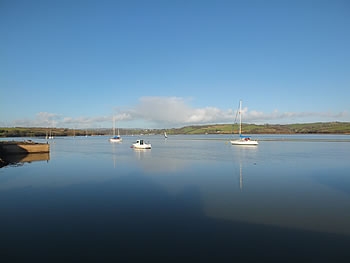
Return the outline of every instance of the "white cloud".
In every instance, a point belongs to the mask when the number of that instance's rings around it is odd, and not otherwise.
[[[214,107],[198,108],[192,108],[184,98],[174,97],[142,97],[136,107],[129,112],[132,119],[143,119],[153,123],[166,126],[173,125],[198,124],[203,123],[221,122],[232,121],[232,110],[226,111],[226,112]]]
[[[194,125],[199,124],[231,123],[238,122],[237,115],[237,110],[227,109],[225,110],[214,107],[195,108],[191,107],[190,102],[192,101],[177,97],[142,97],[137,105],[133,109],[129,111],[130,120],[145,120],[152,123],[161,128],[182,126],[194,124]],[[327,121],[345,121],[349,116],[347,112],[338,113],[326,112],[279,112],[278,110],[268,113],[254,110],[250,111],[245,106],[242,111],[243,122],[260,124],[273,122],[274,123],[289,123],[304,122]]]
[[[15,120],[13,126],[35,127],[54,127],[58,124],[61,117],[59,114],[44,112],[40,112],[38,113],[37,113],[34,120],[30,120],[26,119]]]
[[[135,118],[139,118],[158,123],[182,123],[187,118],[191,111],[190,107],[186,105],[185,100],[181,98],[175,97],[143,97],[139,99],[139,103],[132,111],[131,109],[130,115]]]
[[[82,128],[105,127],[111,127],[113,117],[115,117],[119,127],[158,128],[167,128],[203,124],[232,123],[236,122],[237,110],[227,109],[225,110],[214,107],[195,108],[191,106],[191,100],[179,97],[141,97],[135,106],[126,110],[117,109],[111,114],[107,116],[83,117],[75,117],[63,116],[59,114],[44,112],[40,112],[36,115],[34,120],[16,120],[13,126],[20,126],[57,127]],[[303,122],[330,121],[349,121],[349,116],[348,112],[333,113],[331,112],[279,112],[278,110],[268,113],[253,110],[249,111],[246,107],[242,109],[243,122],[260,124],[267,123],[277,123],[281,124]]]

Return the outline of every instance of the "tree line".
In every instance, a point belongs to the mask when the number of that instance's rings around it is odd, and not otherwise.
[[[350,122],[328,122],[324,123],[321,122],[317,123],[293,124],[280,125],[278,124],[265,124],[261,125],[251,124],[243,124],[243,133],[248,134],[350,134]],[[4,127],[0,129],[0,137],[45,137],[50,135],[53,136],[87,136],[110,135],[112,134],[112,129],[79,129],[57,128],[25,127]],[[120,129],[120,134],[123,136],[128,135],[153,134],[151,135],[163,134],[165,130],[168,135],[185,134],[238,134],[238,124],[212,124],[210,125],[192,125],[179,128],[161,129]]]

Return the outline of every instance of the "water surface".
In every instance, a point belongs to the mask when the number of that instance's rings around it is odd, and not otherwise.
[[[123,143],[110,143],[106,136],[58,138],[50,141],[50,160],[27,162],[0,168],[0,237],[2,257],[13,261],[34,259],[41,262],[89,260],[101,262],[108,260],[124,262],[147,259],[161,261],[258,261],[265,260],[283,262],[289,261],[348,262],[350,258],[349,246],[350,242],[350,137],[330,135],[294,136],[281,136],[263,135],[257,136],[260,141],[259,146],[233,146],[228,143],[230,138],[223,135],[179,136],[165,138],[161,136],[142,136],[153,145],[151,150],[137,150],[129,147],[139,137],[123,136]]]

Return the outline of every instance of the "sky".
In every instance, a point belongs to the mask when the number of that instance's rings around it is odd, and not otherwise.
[[[54,127],[77,128],[111,128],[115,117],[117,128],[174,128],[192,125],[234,123],[240,100],[242,100],[242,119],[244,123],[267,124],[282,124],[339,121],[350,122],[350,0],[267,0],[263,1],[207,0],[127,0],[0,0],[0,127]]]

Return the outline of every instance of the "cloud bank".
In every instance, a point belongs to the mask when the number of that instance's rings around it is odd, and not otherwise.
[[[24,119],[14,121],[12,126],[35,127],[57,127],[80,128],[98,128],[111,127],[114,116],[120,127],[149,128],[164,128],[179,127],[189,125],[211,124],[224,123],[234,123],[238,111],[230,109],[225,110],[215,107],[195,108],[191,106],[191,100],[179,97],[141,97],[136,105],[128,109],[124,110],[116,108],[113,113],[105,116],[72,117],[54,113],[44,112],[40,112],[32,119]],[[246,107],[242,109],[243,121],[247,123],[254,123],[258,124],[271,123],[277,123],[282,124],[304,122],[327,121],[345,121],[350,118],[348,112],[333,113],[331,112],[280,112],[276,110],[270,113],[267,113],[253,110],[249,111]]]
[[[139,104],[128,113],[135,118],[143,119],[153,123],[162,124],[174,125],[178,124],[182,125],[193,124],[199,124],[217,122],[226,122],[230,120],[232,121],[232,110],[224,111],[214,107],[209,107],[196,109],[191,107],[185,99],[177,97],[144,97],[139,100]]]

